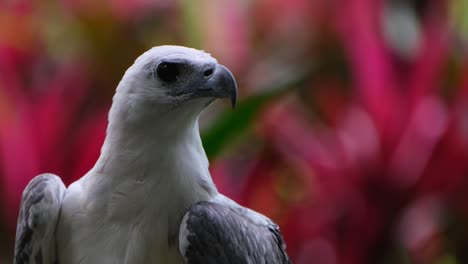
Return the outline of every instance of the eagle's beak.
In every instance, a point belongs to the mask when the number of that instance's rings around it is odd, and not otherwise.
[[[212,89],[213,96],[220,98],[229,98],[233,109],[235,108],[237,99],[237,84],[235,79],[233,75],[224,65],[219,64],[215,67],[214,71],[207,82],[207,86]]]

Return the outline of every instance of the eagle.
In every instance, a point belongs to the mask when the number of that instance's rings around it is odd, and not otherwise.
[[[14,264],[121,264],[226,263],[290,263],[283,240],[277,225],[264,215],[242,206],[218,192],[209,172],[209,163],[200,138],[198,120],[201,112],[217,98],[229,98],[234,108],[237,97],[237,84],[232,73],[206,52],[186,47],[169,45],[154,47],[142,54],[126,72],[117,87],[108,116],[108,126],[100,155],[94,166],[82,177],[67,188],[59,177],[50,173],[38,175],[29,182],[22,195],[16,233]]]

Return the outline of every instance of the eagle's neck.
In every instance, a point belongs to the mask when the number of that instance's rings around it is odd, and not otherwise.
[[[204,151],[199,133],[198,116],[192,119],[179,119],[168,116],[162,116],[157,119],[149,121],[139,127],[137,126],[130,127],[111,121],[108,128],[106,138],[101,151],[101,155],[96,165],[95,169],[99,172],[115,178],[120,177],[137,177],[141,180],[149,180],[156,178],[178,179],[187,181],[194,180],[207,181],[212,184],[208,168],[208,160]]]
[[[139,259],[154,260],[167,260],[180,257],[178,252],[178,238],[179,226],[183,216],[190,206],[199,201],[209,200],[218,194],[208,170],[208,161],[201,143],[198,127],[198,117],[187,122],[173,118],[163,119],[159,117],[139,127],[123,125],[111,119],[101,155],[94,167],[80,182],[86,197],[93,197],[85,202],[86,213],[93,221],[100,222],[105,221],[114,225],[103,225],[109,227],[118,225],[129,245],[135,245],[128,248],[130,254],[135,254]]]
[[[218,193],[212,181],[208,168],[208,161],[201,142],[198,125],[198,115],[192,118],[161,115],[145,122],[138,126],[129,126],[112,120],[112,115],[109,125],[105,142],[101,151],[101,155],[89,176],[95,179],[88,181],[93,184],[97,182],[106,186],[103,190],[113,193],[118,193],[126,200],[131,200],[137,203],[151,201],[155,215],[161,214],[161,210],[165,210],[169,218],[179,218],[184,211],[191,205],[196,202],[209,199]],[[145,193],[146,199],[140,199],[141,193]],[[147,207],[148,203],[133,207]]]

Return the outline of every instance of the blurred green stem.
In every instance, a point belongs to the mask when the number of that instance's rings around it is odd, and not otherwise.
[[[186,37],[185,41],[188,46],[199,49],[201,48],[202,40],[202,34],[200,22],[201,20],[198,14],[203,14],[203,12],[200,12],[200,6],[203,6],[203,3],[199,1],[185,0],[180,0],[180,7],[181,9],[185,35]]]
[[[220,114],[218,118],[212,124],[212,125],[203,131],[202,136],[204,147],[207,155],[209,159],[214,158],[238,138],[246,133],[256,119],[257,115],[259,114],[266,104],[303,85],[311,77],[312,71],[307,68],[307,70],[288,75],[287,78],[282,77],[263,88],[259,89],[264,92],[253,95],[241,101],[237,106],[235,111],[228,110]]]

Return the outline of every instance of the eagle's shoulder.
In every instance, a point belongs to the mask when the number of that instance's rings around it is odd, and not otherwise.
[[[37,263],[54,263],[56,259],[55,256],[55,245],[54,234],[57,221],[59,216],[59,212],[66,188],[61,180],[58,176],[51,174],[42,174],[32,179],[23,192],[17,226],[15,245],[14,264]]]
[[[181,253],[188,263],[290,263],[290,262],[285,250],[285,245],[281,236],[278,226],[266,217],[247,208],[241,206],[231,201],[224,201],[228,198],[224,198],[220,201],[205,201],[195,204],[186,212],[181,225],[179,239]]]

